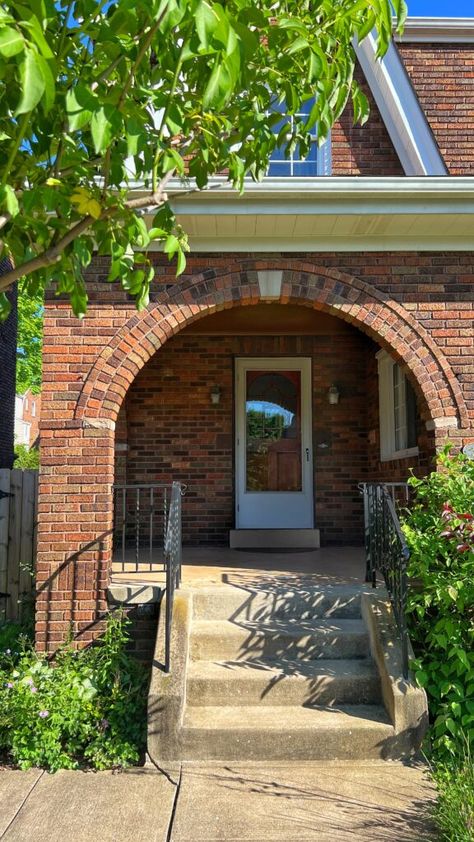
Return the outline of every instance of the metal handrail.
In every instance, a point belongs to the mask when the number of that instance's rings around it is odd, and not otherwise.
[[[185,484],[175,481],[171,483],[125,484],[114,485],[115,499],[115,520],[114,533],[121,549],[122,570],[130,563],[127,559],[127,548],[133,543],[134,560],[136,572],[140,572],[143,564],[148,564],[149,570],[153,570],[156,564],[163,565],[165,573],[165,645],[164,666],[165,672],[169,673],[171,665],[171,635],[173,614],[174,592],[180,587],[182,558],[182,506],[181,501],[186,489]],[[159,539],[156,546],[157,534]]]
[[[175,590],[180,588],[181,580],[182,552],[181,521],[181,499],[185,491],[179,482],[173,482],[172,487],[165,541],[166,579],[165,640],[165,661],[164,668],[166,673],[170,673],[171,661],[171,636],[173,615],[174,597]]]
[[[371,582],[373,588],[377,587],[377,571],[382,575],[390,597],[400,637],[402,652],[402,666],[404,678],[408,680],[409,670],[409,640],[406,617],[408,582],[407,568],[410,552],[404,537],[396,509],[395,496],[395,489],[401,489],[404,493],[406,504],[409,500],[409,486],[405,483],[361,483],[359,487],[364,496],[365,541],[366,553],[366,581]]]

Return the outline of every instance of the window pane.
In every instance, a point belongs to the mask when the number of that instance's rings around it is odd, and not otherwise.
[[[288,161],[281,162],[277,161],[278,162],[271,162],[268,170],[267,175],[277,177],[288,177],[292,175],[291,170],[291,163]]]
[[[409,381],[405,378],[406,413],[407,441],[407,446],[408,448],[417,446],[417,414],[416,395]]]
[[[302,491],[301,464],[301,373],[297,371],[248,371],[246,377],[246,490],[252,492],[275,492]]]
[[[405,379],[403,373],[398,365],[393,365],[393,384],[394,406],[394,416],[395,448],[396,451],[405,449],[407,445],[406,410],[405,397]]]
[[[290,177],[294,176],[305,177],[317,176],[317,165],[318,147],[316,141],[311,144],[307,158],[302,159],[300,151],[297,146],[293,152],[287,160],[285,154],[286,143],[273,151],[268,171],[266,176],[281,177]],[[310,99],[302,105],[301,111],[293,117],[289,117],[289,132],[298,118],[306,118],[310,112],[315,99]],[[275,105],[273,110],[284,113],[285,109],[285,103],[280,103]],[[273,129],[276,135],[280,130],[284,122],[279,122]],[[274,163],[280,161],[285,162],[282,164]]]

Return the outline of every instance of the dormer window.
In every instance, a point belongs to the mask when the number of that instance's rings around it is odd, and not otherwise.
[[[308,155],[304,159],[301,155],[297,145],[287,158],[285,152],[286,144],[274,149],[270,161],[267,177],[272,178],[301,178],[331,175],[331,159],[330,136],[319,147],[316,136],[314,133]],[[293,129],[295,122],[307,118],[313,105],[314,100],[309,100],[302,105],[301,111],[294,115],[288,115],[287,120],[289,124],[289,134]],[[277,105],[274,109],[284,113],[285,108],[285,102]],[[273,128],[277,135],[283,126],[283,120]]]

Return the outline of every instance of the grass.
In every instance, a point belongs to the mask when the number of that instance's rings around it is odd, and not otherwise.
[[[473,842],[474,838],[474,763],[468,751],[458,761],[448,765],[439,765],[433,769],[433,777],[438,787],[438,798],[434,810],[434,819],[438,829],[440,842]]]

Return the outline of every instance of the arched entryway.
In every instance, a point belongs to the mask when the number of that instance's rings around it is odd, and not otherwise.
[[[106,609],[106,590],[111,565],[113,520],[112,489],[117,462],[116,444],[120,442],[120,412],[145,376],[147,367],[162,366],[174,347],[189,341],[194,326],[194,342],[208,340],[210,319],[238,313],[248,323],[260,308],[291,314],[299,322],[293,334],[279,329],[263,336],[259,353],[241,338],[239,347],[229,348],[229,356],[311,356],[313,363],[313,392],[318,395],[312,416],[322,423],[312,429],[320,481],[315,483],[315,511],[328,542],[341,540],[340,524],[334,518],[334,511],[343,509],[349,542],[360,527],[360,502],[355,498],[354,481],[365,479],[368,427],[356,429],[349,443],[344,429],[362,417],[352,409],[369,403],[366,388],[369,372],[355,384],[346,383],[349,371],[353,375],[355,346],[341,357],[342,342],[356,343],[360,361],[370,346],[373,384],[376,373],[375,350],[384,349],[398,362],[416,391],[420,413],[420,436],[445,436],[447,431],[467,426],[464,399],[447,360],[420,323],[408,310],[367,284],[335,270],[313,266],[310,262],[290,260],[243,260],[229,266],[226,272],[212,268],[200,275],[177,281],[144,311],[127,317],[112,337],[94,352],[77,399],[60,418],[48,422],[48,459],[44,464],[41,480],[40,546],[38,572],[38,642],[50,646],[62,639],[69,622],[80,628],[83,641],[94,638],[96,617]],[[330,318],[343,329],[326,356],[326,370],[314,364],[317,353],[299,327],[305,318]],[[324,424],[323,411],[328,412],[327,392],[331,383],[341,380],[340,421],[336,447],[330,423]],[[202,374],[208,417],[217,408],[210,405],[210,390],[213,385],[222,386],[222,408],[230,395],[234,399],[234,386],[207,372]],[[181,373],[176,366],[168,392],[183,390],[182,371],[193,371],[193,352],[189,351],[186,363],[181,351]],[[213,521],[219,542],[229,525],[228,494],[230,479],[227,486],[213,497],[225,501],[226,516],[218,525],[218,508]],[[346,470],[347,455],[356,440],[365,444],[358,452],[359,465],[349,476]],[[64,501],[64,511],[53,525],[48,495],[54,491],[54,512],[59,511],[58,500]],[[223,443],[228,474],[232,474],[234,463],[227,444]],[[203,460],[200,485],[205,487],[210,468]],[[195,521],[205,520],[196,497]],[[175,452],[170,471],[182,470]],[[325,449],[334,455],[338,447],[338,463],[323,454]],[[223,346],[217,333],[213,340],[216,350]],[[61,604],[53,624],[55,599]],[[229,436],[227,427],[218,435]],[[113,319],[120,325],[120,312]],[[59,544],[52,533],[62,536]],[[209,507],[207,491],[203,498]],[[186,394],[188,405],[193,396]]]

